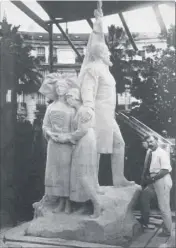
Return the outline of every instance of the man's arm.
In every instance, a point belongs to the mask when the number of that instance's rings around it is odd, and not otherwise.
[[[162,178],[169,173],[169,170],[167,169],[161,169],[158,174],[154,175],[156,176],[150,177],[152,178],[152,182],[156,182],[158,180]]]
[[[161,170],[154,176],[147,179],[147,182],[148,184],[153,183],[162,178],[166,175],[171,172],[172,168],[170,164],[170,159],[169,154],[165,151],[161,150],[163,151],[160,154],[159,161]]]

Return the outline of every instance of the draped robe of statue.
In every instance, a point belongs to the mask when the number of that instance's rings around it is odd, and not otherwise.
[[[118,125],[115,122],[115,117],[116,95],[116,83],[112,75],[109,70],[109,67],[102,62],[96,61],[88,64],[84,70],[84,74],[82,75],[81,90],[81,94],[83,105],[91,108],[95,110],[95,127],[97,138],[97,148],[98,153],[112,153],[113,147],[113,135],[114,125]]]
[[[54,142],[52,139],[49,139],[47,149],[47,156],[45,176],[45,194],[47,195],[54,196],[69,197],[70,191],[70,176],[71,166],[72,144],[68,143],[63,144]],[[71,126],[71,122],[74,115],[74,110],[67,105],[58,101],[54,101],[53,103],[48,106],[44,119],[43,124],[43,130],[45,135],[47,136],[47,130],[51,131],[57,134],[62,133],[68,133],[72,131]]]
[[[70,200],[77,202],[84,202],[92,199],[91,198],[89,192],[89,188],[93,189],[96,193],[97,172],[96,168],[97,158],[96,139],[95,132],[93,128],[94,122],[94,117],[89,121],[85,123],[81,123],[81,106],[73,120],[73,127],[75,131],[72,134],[72,138],[76,143],[75,147],[72,154],[71,174],[70,181]],[[89,187],[87,188],[88,184]]]

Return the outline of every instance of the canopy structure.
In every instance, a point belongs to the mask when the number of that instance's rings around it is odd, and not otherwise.
[[[49,15],[56,19],[58,18],[59,23],[60,22],[67,22],[81,20],[91,18],[93,18],[94,9],[95,9],[97,5],[97,1],[37,1]],[[123,12],[141,7],[150,6],[150,5],[159,4],[159,1],[103,1],[103,11],[104,15],[108,15],[115,14],[121,12]]]
[[[82,61],[82,57],[72,42],[69,37],[61,27],[60,23],[68,22],[80,20],[86,20],[92,28],[93,24],[91,18],[93,18],[94,9],[97,7],[97,1],[36,1],[44,10],[48,15],[50,19],[49,21],[42,20],[41,18],[30,9],[21,1],[10,1],[21,10],[29,17],[49,33],[50,59],[50,73],[53,69],[53,64],[52,60],[53,54],[53,43],[52,39],[53,29],[53,24],[55,24],[68,42],[77,55],[80,61]],[[173,1],[122,1],[116,0],[118,1],[103,1],[103,12],[105,16],[118,13],[124,28],[127,34],[132,46],[134,50],[138,50],[124,17],[123,12],[143,7],[152,6],[157,20],[162,32],[167,34],[167,30],[161,15],[158,5],[165,3],[169,4],[173,4]]]

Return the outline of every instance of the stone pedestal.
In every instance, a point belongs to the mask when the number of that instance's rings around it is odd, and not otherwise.
[[[140,226],[138,222],[134,216],[132,211],[133,207],[136,202],[141,190],[141,187],[137,185],[130,186],[132,187],[116,188],[111,186],[106,187],[102,187],[105,192],[105,195],[99,195],[100,201],[104,208],[104,210],[99,218],[95,219],[91,219],[90,216],[81,214],[75,213],[68,215],[64,213],[54,214],[50,213],[44,217],[40,217],[32,221],[26,230],[26,235],[39,237],[54,238],[60,238],[68,240],[75,240],[102,244],[115,245],[122,245],[128,242],[135,236],[140,232]]]

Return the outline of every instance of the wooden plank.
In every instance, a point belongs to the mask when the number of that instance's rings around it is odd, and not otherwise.
[[[50,245],[50,246],[42,244],[33,244],[18,242],[7,242],[5,245],[9,248],[35,248],[33,247],[38,248],[38,247],[43,248],[56,248],[56,246],[54,246]],[[63,246],[58,246],[58,248],[67,248],[69,247]]]
[[[69,37],[64,31],[63,29],[54,17],[48,14],[50,18],[53,23],[53,25],[54,23],[63,35],[64,37],[68,42],[71,47],[77,55],[81,62],[83,61],[83,58],[80,54],[77,49],[72,42]]]
[[[154,230],[149,229],[145,229],[144,233],[138,237],[137,238],[137,239],[133,241],[129,247],[130,248],[142,248],[146,247],[146,246],[157,232],[158,232],[159,228],[155,228]]]
[[[49,30],[47,24],[38,16],[29,8],[22,2],[20,1],[11,1],[13,4],[23,12],[30,18],[40,26],[48,32]]]
[[[156,19],[160,27],[161,31],[164,35],[167,35],[167,29],[162,16],[160,10],[158,6],[158,4],[152,6],[154,13],[156,17]]]
[[[160,229],[156,234],[150,241],[148,245],[147,244],[146,248],[155,248],[155,247],[157,248],[162,244],[166,243],[168,241],[169,237],[162,237],[158,236],[161,232],[162,231],[161,227]]]
[[[122,23],[129,39],[132,46],[135,51],[139,50],[138,49],[133,38],[129,29],[126,22],[124,17],[122,13],[123,12],[120,12],[118,13]]]
[[[160,219],[162,218],[159,210],[151,210],[150,213],[150,217],[152,217]],[[133,211],[134,215],[139,216],[141,216],[141,212],[139,210],[135,210]],[[172,211],[171,214],[172,212],[172,218],[175,218],[176,216],[176,212]]]
[[[149,222],[152,224],[162,226],[160,225],[164,222],[162,221],[164,220],[156,218],[152,217],[150,217]]]
[[[84,242],[72,240],[66,240],[58,238],[43,238],[39,237],[25,236],[25,231],[29,224],[29,222],[28,222],[21,225],[11,229],[4,235],[6,243],[7,242],[17,242],[22,243],[20,242],[32,244],[46,245],[58,247],[63,246],[73,248],[73,247],[76,248],[123,248],[120,246],[116,246],[108,245],[93,243]]]

